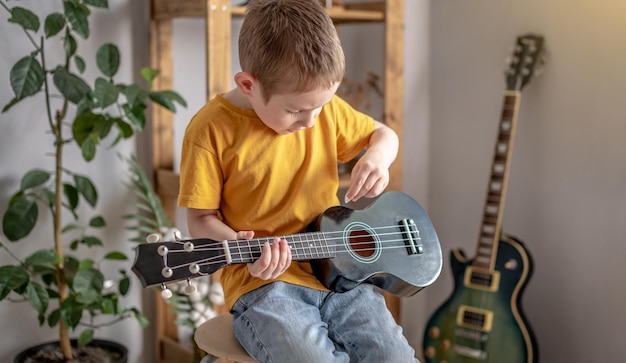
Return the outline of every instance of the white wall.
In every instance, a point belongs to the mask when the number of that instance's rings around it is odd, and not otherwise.
[[[4,213],[9,197],[17,190],[21,176],[32,167],[52,168],[52,138],[46,133],[47,122],[42,104],[34,99],[27,99],[12,108],[9,112],[0,114],[0,214]],[[110,12],[94,10],[92,17],[90,42],[80,46],[80,52],[88,62],[88,76],[96,74],[93,60],[98,46],[105,42],[114,42],[119,46],[122,56],[122,62],[117,80],[125,82],[139,81],[139,68],[148,65],[148,15],[147,2],[124,0],[112,0],[110,4]],[[129,268],[133,255],[121,215],[130,211],[128,204],[131,197],[123,183],[127,178],[126,167],[118,161],[117,151],[127,155],[135,152],[135,141],[123,142],[114,149],[107,149],[113,139],[105,141],[105,147],[98,150],[96,161],[86,165],[73,146],[67,147],[68,167],[90,175],[97,185],[100,199],[99,210],[107,220],[108,226],[100,236],[108,249],[124,250],[131,258],[128,263],[112,267],[111,271],[116,275],[118,268]],[[0,341],[0,362],[10,362],[16,353],[30,346],[56,339],[57,330],[38,326],[36,313],[26,304],[10,304],[3,301],[0,305],[0,329],[2,337]],[[0,8],[0,43],[2,47],[0,54],[0,102],[3,108],[13,97],[8,77],[10,69],[16,61],[33,50],[18,27],[7,22],[8,13]],[[130,350],[129,363],[141,363],[154,361],[154,352],[150,328],[144,332],[134,320],[129,320],[97,333],[98,337],[109,338],[126,344]],[[0,241],[8,245],[15,254],[22,256],[37,249],[52,246],[50,218],[42,217],[43,225],[26,240],[15,243],[10,242],[1,234]],[[128,303],[141,307],[143,290],[135,279]],[[43,13],[58,6],[60,2],[45,2],[31,0],[19,2],[34,6]],[[0,264],[15,263],[3,250],[0,254]],[[60,56],[51,52],[47,54],[48,59]],[[144,312],[150,314],[150,305],[146,304]]]
[[[517,35],[535,31],[545,36],[549,53],[544,76],[534,80],[523,90],[503,230],[523,240],[534,258],[535,270],[523,299],[523,306],[538,339],[541,362],[617,362],[626,359],[626,315],[621,307],[626,306],[626,267],[622,261],[626,250],[626,111],[622,100],[626,83],[626,3],[612,0],[582,1],[560,0],[546,1],[439,0],[431,2],[431,131],[429,205],[444,248],[462,247],[472,256],[476,245],[504,89],[503,65]],[[428,311],[434,310],[452,290],[449,267],[428,291]]]

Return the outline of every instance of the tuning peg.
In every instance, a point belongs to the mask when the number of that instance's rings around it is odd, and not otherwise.
[[[161,285],[162,290],[161,293],[161,297],[166,300],[170,299],[173,295],[172,291],[164,284]]]
[[[154,243],[159,242],[160,238],[159,234],[153,233],[151,234],[149,234],[146,238],[146,242],[149,243]]]
[[[165,245],[162,245],[158,247],[157,252],[160,256],[164,256],[168,254],[169,250]]]
[[[188,252],[192,252],[194,249],[194,244],[192,242],[188,241],[186,242],[185,242],[183,246],[184,250]]]
[[[193,263],[189,265],[189,271],[193,274],[198,274],[200,271],[200,267],[197,263]]]
[[[173,271],[172,269],[168,267],[164,267],[161,272],[163,277],[168,278],[172,277],[173,275]]]
[[[173,234],[174,238],[176,241],[180,241],[182,239],[181,232],[179,230],[175,230]]]
[[[185,294],[189,296],[197,291],[197,287],[191,283],[191,282],[188,278],[187,282],[187,286],[185,286],[184,291]]]

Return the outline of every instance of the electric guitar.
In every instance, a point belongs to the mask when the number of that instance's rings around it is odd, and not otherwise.
[[[315,225],[315,231],[282,236],[290,244],[293,261],[310,261],[316,276],[327,288],[336,291],[347,291],[362,283],[371,283],[390,293],[400,296],[411,296],[434,282],[441,272],[442,264],[442,253],[437,235],[426,212],[417,202],[407,195],[400,192],[385,192],[369,207],[362,210],[355,210],[340,206],[331,207],[320,216]],[[274,236],[245,240],[216,241],[209,239],[194,239],[165,242],[145,243],[137,246],[135,259],[132,269],[145,287],[159,285],[166,290],[165,283],[188,279],[211,274],[228,265],[254,262],[259,258],[265,242],[272,243]]]
[[[543,50],[543,38],[535,35],[526,35],[518,37],[510,66],[506,73],[507,89],[505,93],[491,173],[475,257],[469,261],[461,250],[452,250],[450,255],[452,271],[455,286],[451,295],[432,315],[427,324],[423,342],[425,363],[476,363],[480,362],[501,363],[535,363],[538,356],[535,339],[521,309],[521,295],[532,272],[532,259],[521,242],[514,238],[501,234],[502,218],[521,91],[534,74]]]

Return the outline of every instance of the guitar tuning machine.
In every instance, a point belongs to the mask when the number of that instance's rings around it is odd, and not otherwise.
[[[187,286],[185,286],[184,291],[185,294],[189,296],[197,291],[197,287],[191,283],[191,282],[188,278],[187,281]]]
[[[173,295],[172,291],[163,283],[161,285],[162,292],[161,290],[161,297],[166,300],[170,299]]]
[[[149,243],[154,243],[159,242],[160,238],[159,234],[153,233],[151,234],[149,234],[146,238],[146,242]]]
[[[174,238],[176,241],[180,241],[182,238],[181,232],[179,230],[175,230],[173,234]]]

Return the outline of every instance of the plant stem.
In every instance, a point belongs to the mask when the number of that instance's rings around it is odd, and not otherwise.
[[[63,110],[57,112],[55,120],[52,119],[48,81],[47,75],[44,79],[46,106],[48,119],[54,135],[55,141],[55,195],[53,219],[54,241],[55,251],[59,258],[55,270],[59,295],[59,305],[61,306],[67,297],[67,283],[65,278],[64,263],[64,256],[62,236],[62,192],[63,148],[64,144],[62,136],[62,124],[66,113],[67,105],[67,100],[64,100],[63,106]],[[59,341],[61,350],[66,361],[72,361],[73,357],[70,338],[68,328],[61,319],[59,322]],[[45,54],[42,37],[41,56],[43,69],[46,69]]]

